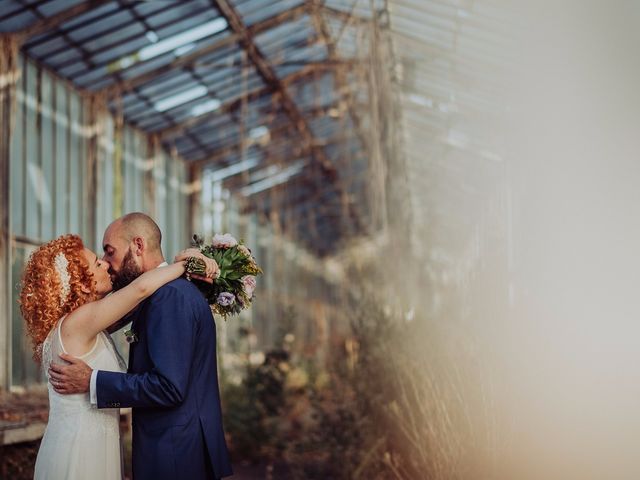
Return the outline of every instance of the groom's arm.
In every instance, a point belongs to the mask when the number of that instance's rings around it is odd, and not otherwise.
[[[96,378],[97,408],[130,407],[168,407],[178,405],[183,401],[189,381],[193,350],[194,331],[195,327],[191,310],[182,292],[173,286],[169,285],[161,288],[150,298],[147,315],[148,319],[146,323],[147,333],[146,344],[153,366],[152,370],[141,374],[127,374],[104,371],[97,371]]]

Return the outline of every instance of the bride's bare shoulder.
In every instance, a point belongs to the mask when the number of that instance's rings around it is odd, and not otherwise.
[[[96,335],[87,335],[86,323],[91,321],[91,307],[86,304],[69,313],[69,314],[61,319],[59,324],[60,332],[60,339],[67,353],[71,355],[78,356],[86,354],[94,346],[96,339]]]

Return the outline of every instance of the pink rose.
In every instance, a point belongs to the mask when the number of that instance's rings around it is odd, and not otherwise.
[[[236,239],[235,239],[231,234],[227,233],[223,235],[218,234],[214,235],[212,240],[212,244],[214,248],[229,248],[237,245],[238,243]]]
[[[256,285],[256,280],[255,276],[248,275],[243,277],[242,276],[241,282],[242,281],[245,293],[246,294],[248,298],[252,298],[253,294],[254,289],[255,291]]]

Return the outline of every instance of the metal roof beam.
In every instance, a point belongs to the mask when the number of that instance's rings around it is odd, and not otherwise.
[[[116,83],[105,88],[97,93],[102,93],[108,96],[114,96],[130,90],[135,87],[148,82],[159,76],[174,70],[194,65],[199,59],[239,40],[237,34],[233,34],[207,47],[195,51],[187,55],[175,59],[170,63],[135,77],[130,78]],[[307,13],[306,7],[301,5],[264,20],[253,25],[247,30],[253,35],[266,31],[287,21],[292,21]]]
[[[249,32],[243,23],[240,16],[227,0],[212,0],[225,18],[232,30],[236,33],[239,43],[245,50],[248,56],[267,85],[271,86],[273,90],[279,93],[280,103],[301,135],[303,142],[311,151],[314,140],[311,130],[295,103],[268,61],[260,51],[255,43],[252,32]],[[335,177],[335,169],[331,162],[319,151],[315,156],[318,162],[329,175]]]
[[[253,89],[247,92],[241,97],[220,106],[217,110],[194,117],[192,117],[177,125],[152,132],[158,134],[165,139],[179,134],[189,128],[216,117],[223,113],[232,113],[240,109],[244,97],[250,101],[257,98],[274,91],[272,86],[267,85]],[[301,79],[314,74],[319,71],[333,69],[333,65],[318,63],[303,68],[281,79],[282,84],[286,85],[297,81]]]
[[[272,85],[279,94],[280,103],[290,118],[293,124],[301,136],[305,147],[309,151],[314,162],[319,166],[323,176],[329,179],[338,187],[344,197],[348,198],[348,192],[339,177],[337,170],[333,164],[326,156],[322,149],[314,146],[315,138],[306,120],[289,94],[286,88],[281,82],[266,59],[255,44],[252,34],[245,27],[239,15],[227,0],[211,0],[226,19],[229,25],[238,36],[240,45],[245,49],[249,58],[254,64],[257,70],[268,85]],[[362,229],[361,216],[357,213],[354,205],[349,204],[349,213],[358,231]],[[307,6],[303,4],[307,10]]]
[[[244,101],[251,101],[259,98],[271,92],[271,88],[262,86],[247,92],[243,95],[229,102],[220,105],[216,110],[199,115],[190,117],[182,122],[153,132],[157,134],[164,140],[170,139],[183,133],[190,128],[195,127],[212,119],[214,119],[224,114],[231,114],[240,109]]]
[[[297,66],[302,67],[316,67],[320,68],[339,67],[352,67],[362,62],[357,59],[345,59],[337,58],[318,61],[294,60],[296,61],[284,61],[272,64],[275,67]],[[240,68],[244,66],[239,62],[230,63],[222,61],[213,63],[203,62],[198,62],[193,66],[200,68],[210,68],[214,69],[233,68]]]
[[[344,22],[364,24],[369,24],[372,20],[368,18],[362,17],[355,15],[353,11],[347,12],[327,6],[322,4],[321,9],[328,14],[336,18],[343,20]]]
[[[239,154],[243,148],[242,142],[238,142],[238,143],[215,150],[205,157],[196,160],[192,160],[187,163],[198,166],[203,168],[211,164],[215,164],[222,159],[230,155]],[[289,125],[277,128],[269,132],[272,137],[285,133],[292,132],[292,127]]]
[[[247,146],[242,144],[241,142],[218,149],[205,157],[188,162],[202,167],[215,164],[224,158],[230,155],[238,155],[242,152],[242,148]],[[275,142],[282,135],[291,134],[295,133],[294,129],[288,124],[269,131],[269,133],[272,138],[271,143]]]
[[[177,125],[150,132],[160,135],[161,138],[166,139],[176,136],[189,129],[218,116],[225,113],[233,113],[238,111],[242,107],[243,96],[230,102],[223,104],[215,111],[192,117]],[[310,65],[282,78],[281,82],[285,85],[295,82],[303,78],[313,75],[317,72],[322,70],[331,69],[331,65],[319,63]],[[273,88],[269,86],[263,86],[247,91],[244,97],[250,101],[261,97],[273,91]],[[335,108],[341,110],[341,103],[316,108],[304,113],[314,117],[326,114],[330,114],[330,110]],[[316,141],[313,145],[318,145],[322,143]]]

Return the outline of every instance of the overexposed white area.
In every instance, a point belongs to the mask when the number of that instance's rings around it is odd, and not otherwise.
[[[567,479],[640,479],[640,263],[640,19],[639,2],[493,2],[390,1],[396,53],[401,63],[404,131],[414,209],[414,245],[427,278],[416,297],[435,324],[451,331],[453,350],[467,344],[478,345],[474,362],[485,363],[491,401],[472,413],[493,415],[502,440],[496,441],[496,463],[504,478]]]

